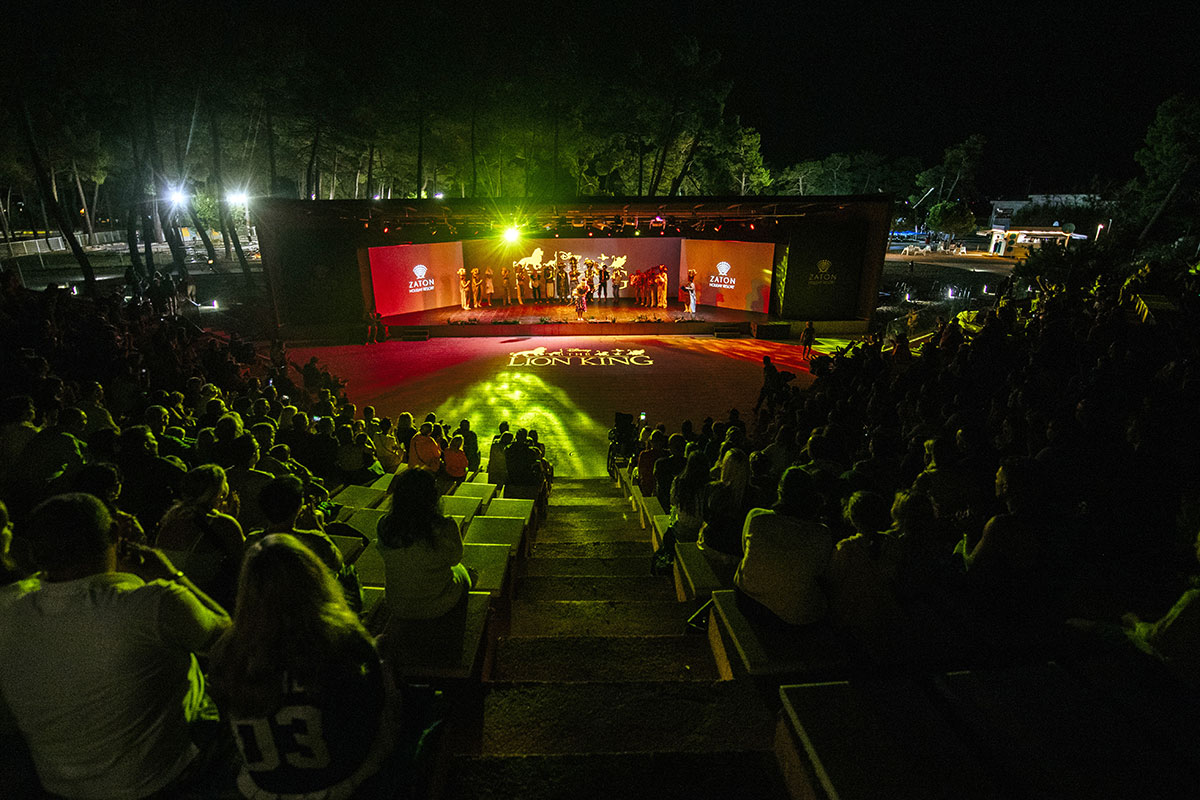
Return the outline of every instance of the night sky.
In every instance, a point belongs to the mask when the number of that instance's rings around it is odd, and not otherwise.
[[[363,2],[354,0],[333,3],[299,0],[273,7],[219,0],[200,7],[155,7],[155,17],[180,16],[162,26],[185,48],[209,48],[220,26],[253,27],[270,35],[272,27],[301,27],[323,55],[369,65],[371,59],[401,59],[419,82],[422,71],[469,72],[486,81],[500,81],[523,64],[552,77],[559,68],[592,76],[598,86],[615,71],[638,68],[635,54],[667,49],[684,34],[695,37],[704,49],[721,53],[716,75],[732,82],[727,108],[762,133],[762,152],[772,170],[838,152],[872,150],[890,156],[915,156],[927,167],[939,162],[945,148],[980,132],[988,141],[977,183],[987,196],[1096,190],[1108,195],[1140,170],[1133,158],[1158,105],[1173,94],[1200,92],[1200,46],[1195,45],[1197,13],[1186,4],[1128,3],[1103,10],[1099,4],[891,4],[631,1],[536,3]],[[59,4],[53,4],[57,21],[26,38],[40,49],[88,47],[88,43],[44,34],[73,19],[84,37],[94,35],[84,16],[99,13],[120,27],[121,3],[89,3],[83,16],[62,16]]]

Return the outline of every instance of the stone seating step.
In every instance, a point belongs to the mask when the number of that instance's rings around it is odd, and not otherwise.
[[[570,575],[645,576],[649,574],[649,559],[644,555],[634,557],[578,558],[561,557],[557,558],[534,558],[524,559],[521,563],[519,573],[522,576]]]
[[[516,756],[461,756],[452,760],[452,776],[444,796],[449,800],[560,800],[565,797],[580,798],[600,797],[627,800],[664,800],[668,798],[687,798],[691,800],[728,800],[732,798],[752,798],[764,800],[786,800],[787,796],[771,754],[755,751],[707,753],[677,752]]]
[[[704,637],[675,635],[671,636],[601,637],[509,636],[498,640],[491,674],[492,680],[500,682],[559,682],[570,683],[600,681],[713,681],[719,678],[711,649]]]
[[[661,577],[599,576],[582,576],[544,576],[524,577],[516,583],[515,598],[525,600],[556,600],[669,601],[677,599],[673,582]]]
[[[499,755],[691,751],[712,752],[772,749],[774,718],[751,684],[733,681],[691,682],[647,682],[493,685],[483,700],[484,707],[478,755]]]
[[[565,542],[545,541],[539,533],[539,538],[533,543],[529,554],[531,558],[572,558],[576,559],[595,558],[645,557],[648,571],[650,558],[653,554],[647,536],[638,541],[611,541]]]
[[[557,601],[513,600],[511,614],[511,635],[582,636],[673,635],[684,632],[686,620],[690,613],[689,607],[674,601],[611,602],[607,601]]]

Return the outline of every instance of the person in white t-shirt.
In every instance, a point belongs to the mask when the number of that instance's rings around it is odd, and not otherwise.
[[[136,800],[176,786],[193,777],[188,769],[200,751],[192,739],[193,725],[209,707],[195,653],[204,652],[229,625],[229,616],[156,550],[123,542],[119,562],[117,529],[103,503],[89,494],[67,494],[50,498],[35,508],[20,533],[30,541],[42,582],[0,611],[0,697],[27,743],[44,790],[66,798],[111,798]]]

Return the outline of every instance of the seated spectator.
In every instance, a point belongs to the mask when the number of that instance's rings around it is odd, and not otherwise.
[[[647,446],[640,452],[636,460],[635,479],[644,497],[653,497],[655,488],[654,466],[657,461],[666,455],[666,437],[664,433],[654,429],[649,437]]]
[[[468,460],[468,466],[470,470],[477,470],[481,462],[481,456],[477,434],[471,429],[469,420],[462,419],[456,432],[456,434],[463,438],[463,451],[466,455]]]
[[[122,487],[122,479],[119,467],[113,463],[102,462],[85,465],[75,476],[72,487],[73,491],[88,493],[101,500],[118,528],[119,539],[140,544],[148,544],[148,538],[137,518],[119,508],[118,503]]]
[[[434,473],[439,472],[441,465],[441,449],[433,438],[433,424],[427,421],[422,423],[418,433],[411,437],[408,447],[406,460],[410,467],[427,470]]]
[[[797,627],[824,620],[828,612],[828,601],[823,586],[833,549],[833,539],[828,529],[816,518],[820,503],[811,477],[800,466],[786,469],[778,486],[778,499],[772,510],[752,509],[746,517],[742,535],[744,554],[733,579],[740,606],[750,617],[770,623]]]
[[[522,427],[517,432],[513,440],[504,450],[506,477],[505,497],[539,500],[543,497],[544,481],[540,463],[541,459],[540,452],[532,446],[528,439],[528,431]]]
[[[413,425],[413,418],[410,412],[402,412],[397,419],[395,430],[395,438],[398,446],[401,451],[407,452],[410,440],[417,432]]]
[[[670,500],[671,527],[678,542],[691,542],[697,540],[703,521],[709,477],[707,462],[702,452],[695,450],[687,456],[684,470],[673,479]]]
[[[902,548],[899,540],[886,532],[890,528],[891,519],[886,499],[877,493],[860,491],[853,494],[847,502],[844,516],[856,533],[837,544],[829,565],[828,582],[831,616],[837,625],[874,634],[885,629],[899,627],[903,617],[896,599],[896,588]]]
[[[671,504],[670,497],[671,486],[674,479],[684,468],[686,464],[685,452],[686,441],[682,435],[677,433],[668,437],[666,454],[657,460],[653,467],[654,494],[664,509],[669,509]]]
[[[254,468],[277,477],[292,474],[291,469],[273,455],[272,450],[275,445],[276,428],[272,422],[259,422],[252,426],[250,433],[258,444],[260,457]]]
[[[502,488],[507,482],[507,469],[505,452],[513,440],[513,434],[506,430],[491,444],[488,463],[488,482]]]
[[[465,480],[469,466],[469,459],[463,448],[465,439],[460,435],[456,435],[451,440],[448,447],[443,454],[443,461],[442,476],[452,485],[457,485]]]
[[[243,760],[237,786],[246,798],[393,796],[397,787],[372,786],[367,782],[380,771],[393,749],[393,708],[381,662],[372,642],[329,572],[312,552],[288,535],[268,535],[248,548],[239,583],[239,599],[231,627],[214,647],[211,671],[213,690],[229,722]]]
[[[1172,672],[1190,686],[1200,685],[1200,590],[1193,581],[1193,588],[1186,590],[1177,602],[1158,621],[1148,622],[1140,620],[1136,614],[1126,613],[1121,620],[1130,640],[1142,650],[1149,653],[1165,663]],[[1200,535],[1198,535],[1193,546],[1196,557],[1200,561]]]
[[[230,623],[226,613],[159,552],[127,543],[118,561],[116,529],[102,503],[88,494],[68,494],[51,498],[34,509],[20,533],[30,541],[36,566],[42,570],[42,582],[8,606],[0,617],[0,691],[28,746],[44,789],[56,795],[73,798],[173,796],[193,775],[188,771],[203,763],[194,742],[207,740],[197,728],[207,711],[203,677],[194,654],[205,652]]]
[[[117,462],[124,478],[123,509],[136,516],[146,532],[153,532],[164,514],[176,497],[187,470],[173,461],[158,455],[157,441],[148,427],[143,425],[126,426],[117,441]]]
[[[21,566],[17,562],[11,551],[13,540],[13,528],[7,506],[0,500],[0,590],[13,585],[27,577],[27,571]],[[8,592],[4,592],[0,601],[0,608],[3,608],[11,597]]]
[[[335,435],[338,441],[336,460],[341,482],[349,484],[362,484],[372,482],[383,473],[376,456],[374,446],[369,436],[365,433],[355,434],[351,425],[342,425],[337,428]]]
[[[56,424],[45,427],[31,439],[19,457],[19,468],[21,475],[18,484],[35,497],[43,497],[47,494],[64,490],[87,460],[86,451],[87,447],[82,438],[87,425],[86,416],[83,411],[75,407],[61,409]]]
[[[958,462],[958,452],[953,441],[946,437],[937,437],[925,441],[925,469],[913,482],[913,489],[930,495],[940,520],[953,520],[959,514],[968,510],[978,491],[978,487],[971,474],[960,468]]]
[[[244,433],[231,443],[228,453],[232,463],[225,471],[230,490],[240,498],[239,512],[235,514],[243,530],[253,530],[265,527],[268,520],[256,501],[260,492],[273,478],[273,474],[257,469],[259,450],[258,442],[248,433]]]
[[[159,454],[164,457],[175,456],[186,462],[192,457],[191,449],[183,439],[169,433],[170,414],[166,408],[160,405],[152,405],[147,408],[143,416],[144,423],[153,433],[158,444]]]
[[[403,452],[391,430],[392,424],[388,417],[374,419],[375,423],[369,432],[375,449],[376,456],[384,473],[390,474],[395,472],[403,461]]]
[[[750,473],[746,453],[738,448],[727,451],[721,463],[721,479],[710,484],[707,489],[704,522],[698,537],[699,546],[722,577],[731,578],[743,554],[742,532],[747,513],[750,509]]]
[[[102,386],[99,382],[91,381],[84,385],[81,399],[76,405],[86,414],[87,422],[82,438],[89,441],[92,434],[101,429],[108,429],[120,432],[118,427],[104,402],[104,391]]]
[[[32,438],[38,433],[39,429],[34,423],[37,413],[32,398],[27,395],[17,395],[4,399],[0,404],[0,488],[4,487],[14,478],[20,476],[20,471],[16,469],[19,456]]]
[[[243,530],[235,517],[240,501],[236,493],[231,492],[223,469],[210,464],[198,467],[187,473],[182,484],[180,499],[166,512],[157,528],[156,546],[165,551],[208,593],[227,603],[232,602],[238,567],[241,560],[244,541]]]
[[[389,491],[393,498],[392,510],[378,523],[378,545],[385,564],[386,584],[385,602],[392,616],[402,619],[441,617],[465,599],[472,582],[466,568],[461,563],[463,548],[461,536],[454,521],[441,514],[435,476],[424,468],[400,471],[393,479]]]
[[[362,610],[362,587],[356,569],[345,564],[340,551],[325,530],[321,513],[305,494],[305,487],[298,477],[287,475],[273,480],[261,490],[258,498],[259,504],[268,520],[266,529],[249,534],[246,539],[247,547],[270,534],[284,534],[293,536],[312,551],[337,579],[344,591],[347,602],[356,613]]]

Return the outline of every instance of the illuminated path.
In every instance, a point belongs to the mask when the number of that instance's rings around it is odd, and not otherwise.
[[[761,384],[761,358],[768,354],[780,369],[794,372],[802,386],[812,381],[797,344],[745,339],[717,339],[709,337],[588,337],[474,338],[443,338],[420,342],[389,342],[375,345],[292,349],[290,359],[301,365],[314,355],[334,374],[348,381],[347,396],[360,407],[373,404],[378,414],[392,417],[407,410],[419,421],[429,410],[454,427],[462,417],[470,419],[483,444],[503,419],[515,427],[536,428],[560,476],[589,477],[604,475],[608,433],[615,411],[647,414],[647,423],[665,422],[671,432],[689,417],[698,427],[705,417],[723,418],[732,407],[748,418]]]

